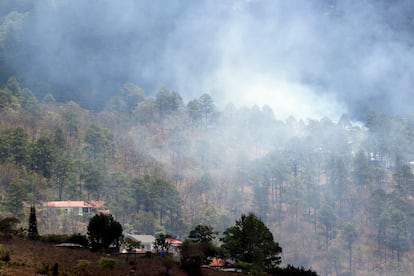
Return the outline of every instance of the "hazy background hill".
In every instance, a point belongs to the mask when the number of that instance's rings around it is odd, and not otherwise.
[[[39,98],[50,92],[60,101],[74,100],[84,107],[100,110],[123,83],[132,82],[140,85],[150,96],[154,96],[161,86],[166,86],[181,93],[186,101],[207,92],[211,94],[222,107],[230,101],[238,105],[269,104],[278,116],[285,118],[291,115],[302,118],[327,116],[337,120],[345,112],[360,119],[368,108],[394,114],[410,114],[413,65],[412,32],[413,28],[412,15],[414,8],[410,0],[386,1],[297,1],[293,2],[260,0],[202,1],[187,3],[180,1],[125,1],[121,3],[110,1],[68,1],[64,0],[24,1],[3,0],[0,7],[2,18],[0,44],[1,84],[14,75]]]
[[[367,113],[364,125],[352,123],[344,115],[337,123],[327,119],[302,121],[292,117],[279,121],[268,106],[250,108],[229,106],[224,109],[215,108],[214,98],[206,94],[185,103],[179,94],[162,87],[153,98],[145,96],[144,90],[130,83],[122,86],[106,108],[98,112],[82,108],[75,102],[57,103],[50,94],[40,101],[26,88],[21,88],[17,80],[12,77],[0,91],[1,100],[0,133],[0,208],[2,217],[15,216],[25,222],[29,204],[35,204],[39,210],[39,232],[44,233],[73,233],[87,224],[87,217],[65,216],[58,218],[42,214],[42,203],[51,200],[103,200],[106,206],[126,230],[146,234],[165,232],[184,238],[192,227],[198,224],[210,225],[220,232],[232,225],[241,213],[254,212],[268,225],[283,248],[283,262],[312,268],[322,275],[350,271],[360,275],[384,272],[409,275],[413,272],[411,262],[414,227],[412,212],[414,191],[412,187],[413,133],[414,119],[390,116],[376,112]]]

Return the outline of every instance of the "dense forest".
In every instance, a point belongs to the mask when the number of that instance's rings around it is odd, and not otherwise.
[[[98,21],[98,14],[91,15],[86,23],[77,17],[77,6],[64,1],[44,1],[37,5],[32,1],[3,0],[0,7],[0,217],[16,217],[26,222],[31,204],[38,208],[39,233],[73,232],[77,228],[72,217],[63,221],[61,227],[42,213],[43,202],[55,200],[100,200],[126,231],[144,234],[168,233],[184,239],[190,230],[200,224],[210,226],[221,233],[244,213],[254,213],[267,225],[282,248],[282,262],[311,268],[321,275],[413,275],[414,239],[414,117],[410,115],[412,92],[402,93],[402,98],[386,91],[411,91],[410,60],[395,56],[398,43],[386,44],[392,58],[387,65],[396,61],[405,63],[396,72],[404,79],[395,79],[388,69],[381,73],[366,71],[372,82],[360,83],[364,91],[380,91],[368,95],[359,102],[356,96],[362,91],[342,84],[353,83],[352,67],[317,64],[331,72],[330,78],[335,85],[328,89],[351,89],[341,94],[356,111],[334,120],[326,117],[318,118],[277,117],[278,111],[272,105],[222,105],[216,96],[202,89],[184,95],[167,85],[161,85],[169,64],[160,65],[154,45],[161,45],[169,38],[170,24],[180,15],[180,7],[171,7],[171,11],[160,15],[166,20],[153,20],[136,30],[128,29],[118,34],[122,24],[118,22],[113,29],[106,29],[110,24],[88,27],[91,21]],[[196,58],[188,71],[171,69],[180,73],[208,70],[211,64],[198,67]],[[76,27],[60,29],[58,25],[48,24],[59,19],[77,23]],[[147,28],[164,34],[159,40],[151,40]],[[309,83],[318,83],[317,76],[307,75]],[[96,34],[90,37],[87,32],[75,32],[77,28]],[[384,84],[382,73],[390,77]],[[152,41],[150,45],[141,42],[147,39]],[[141,55],[147,57],[140,60],[133,59]],[[320,84],[317,88],[324,88],[328,84]],[[146,75],[157,75],[152,80]],[[130,37],[140,37],[131,42]],[[198,49],[202,57],[204,49]],[[331,59],[330,52],[324,58]],[[371,69],[378,65],[373,61]],[[361,56],[352,56],[355,61]]]
[[[412,185],[414,178],[411,167],[414,124],[413,119],[389,116],[376,112],[368,112],[364,123],[351,123],[345,115],[336,123],[327,119],[302,121],[291,118],[283,121],[276,119],[270,107],[235,108],[231,105],[220,111],[216,108],[212,96],[205,94],[184,104],[179,93],[161,87],[154,98],[147,97],[142,89],[130,82],[122,86],[103,111],[97,112],[81,108],[76,102],[59,103],[49,94],[39,101],[28,88],[22,88],[16,78],[10,78],[0,91],[1,99],[0,133],[1,207],[2,216],[27,216],[29,203],[41,206],[42,202],[52,200],[102,200],[126,230],[149,234],[166,232],[183,237],[191,227],[200,224],[210,225],[219,231],[224,231],[241,213],[254,212],[268,225],[283,248],[283,259],[288,263],[314,268],[323,275],[352,270],[360,274],[400,271],[409,274],[414,270],[409,260],[413,253],[412,243],[414,236]]]

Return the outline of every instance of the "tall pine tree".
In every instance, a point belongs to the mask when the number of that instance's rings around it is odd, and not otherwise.
[[[38,232],[37,227],[36,208],[32,205],[30,208],[29,224],[28,231],[28,238],[32,240],[36,240],[40,237],[39,236]]]

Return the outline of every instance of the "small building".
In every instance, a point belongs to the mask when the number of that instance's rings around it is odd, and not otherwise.
[[[124,236],[125,238],[129,238],[133,240],[141,243],[141,248],[137,249],[137,251],[146,252],[152,252],[154,248],[154,243],[156,239],[154,236],[150,235],[138,235],[125,233]]]
[[[206,267],[220,271],[227,272],[242,272],[242,270],[241,269],[237,269],[234,265],[234,263],[229,260],[226,261],[225,259],[213,257],[211,261],[208,266],[204,266]]]
[[[109,213],[109,210],[104,210],[103,207],[104,203],[101,201],[92,201],[50,201],[44,202],[42,208],[39,209],[39,227],[42,231],[50,233],[61,234],[82,233],[86,233],[88,224],[91,217],[98,213]]]
[[[181,246],[182,245],[182,241],[176,239],[170,238],[166,238],[165,241],[166,242],[170,244],[170,247],[177,247],[177,248]]]
[[[49,201],[44,203],[43,205],[46,209],[51,210],[61,210],[67,213],[69,213],[76,214],[81,216],[93,213],[101,212],[106,213],[108,213],[108,210],[98,210],[103,207],[103,202],[101,201],[96,201],[90,200],[92,201]]]
[[[179,261],[180,257],[180,249],[182,245],[183,242],[181,240],[170,238],[166,238],[165,241],[170,244],[169,249],[169,253],[172,253],[173,255],[174,260]]]
[[[216,269],[220,269],[224,268],[225,264],[225,260],[221,258],[218,258],[214,257],[213,259],[212,257],[211,263],[210,261],[209,267],[216,268]]]

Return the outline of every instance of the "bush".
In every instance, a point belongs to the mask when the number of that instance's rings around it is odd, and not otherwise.
[[[181,260],[181,268],[185,271],[190,275],[202,275],[201,268],[202,260],[202,256],[199,254],[193,254]]]
[[[83,259],[79,259],[78,262],[77,267],[82,268],[86,268],[86,267],[90,266],[91,262],[88,260]]]
[[[252,263],[239,261],[237,262],[236,262],[235,266],[243,271],[248,272],[249,272],[254,270],[254,265]]]
[[[52,271],[52,275],[55,276],[59,275],[59,272],[58,263],[55,263],[52,268],[51,271]]]
[[[40,268],[38,268],[36,272],[37,274],[46,275],[49,273],[49,265],[47,264],[42,264],[44,265]]]
[[[86,247],[89,244],[86,236],[79,233],[74,234],[70,235],[64,234],[52,234],[44,235],[40,237],[40,240],[44,242],[51,243],[59,244],[60,243],[72,243],[79,244]]]
[[[312,269],[306,269],[302,267],[295,267],[291,265],[287,265],[287,267],[281,268],[283,267],[278,267],[274,268],[271,272],[273,275],[288,276],[317,276],[317,274],[316,272],[311,270]]]
[[[7,262],[11,261],[10,260],[10,251],[2,245],[0,243],[0,261]]]
[[[9,240],[13,235],[17,233],[16,226],[16,225],[21,222],[16,218],[14,217],[8,217],[1,220],[0,221],[0,230],[3,234],[4,239]]]
[[[71,234],[73,235],[69,236],[65,242],[70,243],[80,244],[81,245],[86,247],[90,244],[89,243],[88,239],[86,235],[83,235],[79,233],[75,234]]]
[[[83,259],[79,259],[77,264],[76,267],[79,271],[80,272],[79,274],[83,275],[87,275],[86,271],[89,266],[90,266],[91,262],[88,260]]]
[[[60,234],[49,234],[47,235],[41,236],[40,239],[41,241],[49,243],[57,243],[55,244],[62,243],[66,243],[69,238],[69,236],[68,235]]]
[[[111,258],[103,257],[98,261],[101,268],[112,270],[113,270],[116,264],[116,260]]]
[[[165,267],[166,271],[165,275],[169,275],[169,272],[170,270],[174,265],[173,255],[171,254],[167,254],[166,256],[162,257],[160,257],[161,262],[164,267]]]

